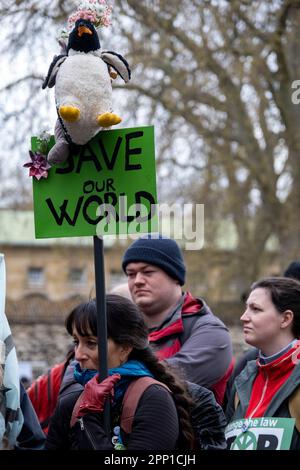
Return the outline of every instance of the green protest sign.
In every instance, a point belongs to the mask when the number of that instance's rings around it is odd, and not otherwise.
[[[33,177],[33,189],[35,228],[36,238],[69,237],[151,232],[157,231],[157,218],[155,214],[155,206],[157,202],[154,139],[154,130],[153,126],[103,131],[99,132],[89,143],[80,147],[77,153],[72,153],[67,161],[63,164],[52,167],[49,171],[48,178],[37,180]],[[36,151],[38,147],[37,137],[32,137],[32,150]],[[55,143],[52,137],[50,148]]]
[[[290,448],[295,423],[295,419],[291,418],[262,417],[260,418],[251,418],[236,420],[228,424],[225,430],[225,435],[228,449],[233,450],[289,450]]]

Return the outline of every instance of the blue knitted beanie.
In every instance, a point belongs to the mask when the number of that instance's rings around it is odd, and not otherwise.
[[[132,262],[145,262],[159,267],[171,277],[179,281],[180,285],[184,285],[185,281],[185,274],[186,270],[181,251],[177,243],[173,240],[166,237],[154,235],[149,234],[133,242],[125,252],[122,262],[122,267],[125,273],[126,271],[126,266]]]

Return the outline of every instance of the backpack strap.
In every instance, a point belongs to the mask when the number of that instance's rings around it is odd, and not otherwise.
[[[295,418],[295,426],[299,433],[300,431],[300,387],[298,387],[293,393],[290,398],[289,401],[288,405],[290,414],[292,418]]]
[[[159,385],[163,387],[171,393],[170,389],[163,383],[156,380],[150,377],[142,377],[132,381],[127,388],[126,392],[123,399],[120,426],[126,434],[130,434],[132,430],[132,426],[138,404],[141,397],[147,388],[152,385],[155,384]]]

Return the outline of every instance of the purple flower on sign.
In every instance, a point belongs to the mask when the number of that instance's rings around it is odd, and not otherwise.
[[[33,152],[30,150],[29,152],[31,160],[31,162],[26,163],[22,166],[25,167],[30,168],[29,175],[29,176],[36,177],[38,181],[42,178],[47,178],[48,176],[48,171],[51,167],[51,165],[47,162],[46,157],[46,156],[42,154],[37,152]]]

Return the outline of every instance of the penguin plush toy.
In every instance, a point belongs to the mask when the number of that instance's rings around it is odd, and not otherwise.
[[[130,69],[127,62],[121,55],[111,51],[102,51],[97,31],[91,21],[84,19],[78,19],[69,35],[67,46],[63,45],[63,50],[61,54],[54,57],[44,82],[42,88],[55,86],[55,98],[58,117],[55,128],[55,136],[56,142],[50,151],[47,158],[50,164],[62,163],[69,157],[70,145],[84,145],[100,130],[106,129],[121,122],[121,117],[112,112],[112,79],[118,75],[127,83],[130,79]]]

